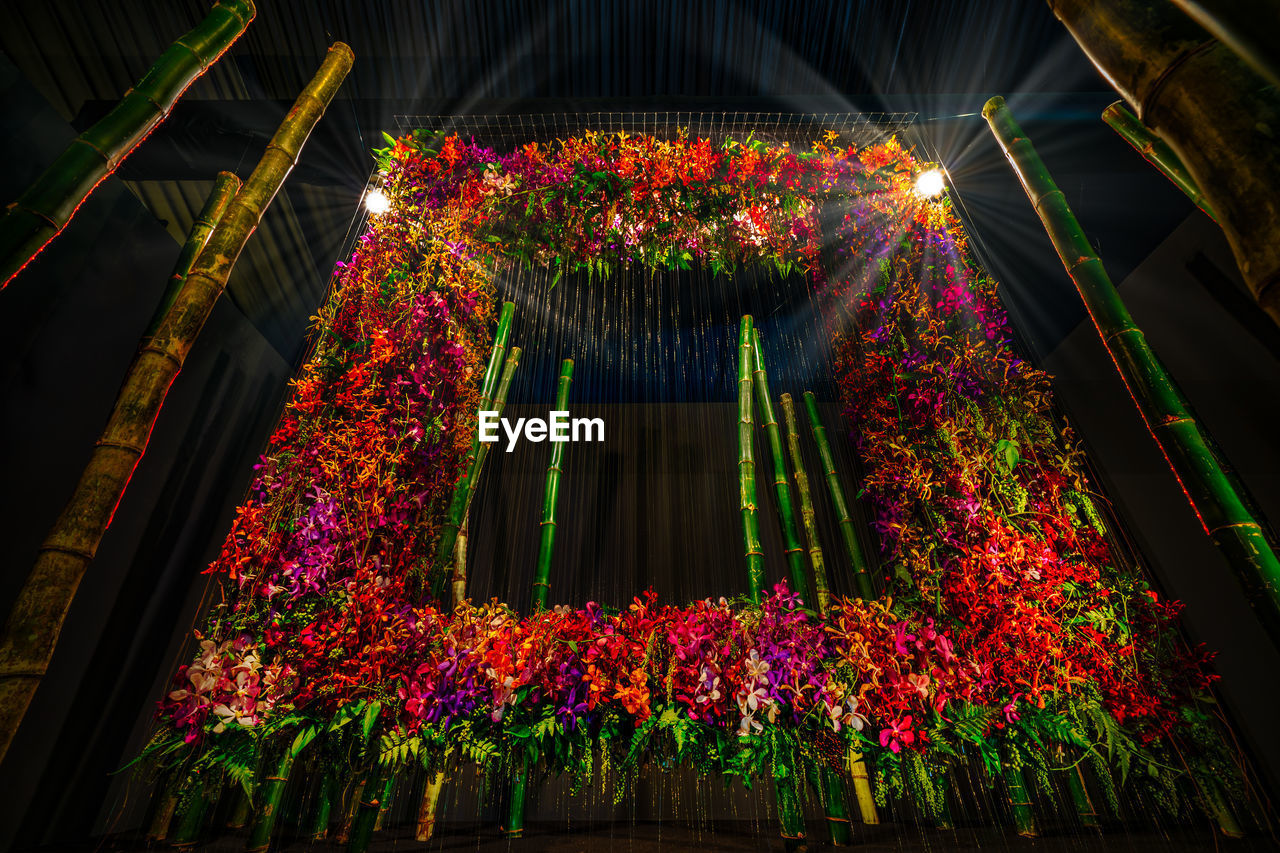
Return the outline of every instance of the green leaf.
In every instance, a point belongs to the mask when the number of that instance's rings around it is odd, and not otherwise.
[[[290,756],[296,758],[305,747],[314,740],[318,733],[318,728],[315,726],[310,726],[298,732],[290,748]]]
[[[378,700],[369,705],[365,713],[362,723],[362,733],[364,741],[368,741],[382,709],[382,703]]]

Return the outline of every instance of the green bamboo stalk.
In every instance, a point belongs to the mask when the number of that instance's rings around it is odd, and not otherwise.
[[[316,802],[312,810],[309,829],[305,837],[312,841],[322,841],[327,837],[332,813],[333,800],[337,782],[332,769],[327,764],[318,789]]]
[[[241,786],[236,785],[232,792],[235,799],[235,804],[226,824],[229,829],[241,829],[248,825],[252,815],[252,802]]]
[[[545,609],[550,586],[549,580],[557,523],[557,504],[565,442],[552,442],[551,459],[547,470],[544,496],[539,555],[532,592],[532,604],[535,612]],[[568,395],[572,379],[574,363],[572,359],[564,359],[558,383],[555,411],[566,411]]]
[[[1065,771],[1068,790],[1082,826],[1087,829],[1100,830],[1101,826],[1099,816],[1086,787],[1080,765],[1076,766]]]
[[[868,561],[861,545],[838,474],[826,431],[819,414],[815,395],[809,391],[804,391],[803,398],[813,436],[817,445],[832,502],[838,516],[843,542],[854,573],[854,579],[858,595],[865,600],[873,599],[875,595],[868,567]]]
[[[466,519],[469,513],[469,507],[477,489],[481,473],[491,445],[487,442],[479,442],[475,458],[465,479],[466,491],[461,500],[459,518]],[[508,352],[501,377],[491,403],[492,411],[496,411],[500,417],[505,405],[507,394],[522,353],[520,347],[512,347]],[[438,599],[443,596],[449,558],[457,541],[459,528],[452,528],[446,524],[438,548],[437,559],[440,559],[441,551],[447,539],[451,539],[450,550],[436,572],[432,590],[433,596]],[[452,503],[448,515],[453,516],[454,508]],[[455,496],[459,493],[455,487]],[[465,589],[465,578],[463,584]]]
[[[1220,831],[1225,837],[1234,838],[1243,838],[1246,834],[1233,813],[1216,780],[1207,776],[1202,776],[1196,780],[1209,811],[1218,825]]]
[[[195,218],[158,305],[144,335],[144,339],[150,339],[158,330],[161,323],[180,292],[196,258],[207,242],[214,229],[222,219],[241,186],[241,181],[235,174],[224,171],[217,175],[213,187],[202,208]]]
[[[247,853],[257,853],[268,849],[271,837],[281,806],[295,757],[291,751],[287,751],[278,761],[273,775],[265,777],[259,784],[260,801],[254,814],[246,847]]]
[[[825,798],[826,819],[830,838],[833,846],[846,846],[852,842],[851,824],[846,799],[846,792],[841,776],[829,767],[824,767],[821,772]]]
[[[528,769],[524,761],[518,761],[517,766],[512,769],[513,776],[510,800],[506,824],[500,830],[509,838],[518,838],[523,836],[524,826],[524,808],[525,804]]]
[[[806,543],[814,577],[814,585],[819,611],[824,617],[829,607],[830,593],[816,521],[816,513],[812,499],[809,483],[800,448],[800,438],[793,399],[789,393],[783,393],[780,398],[787,432],[788,447],[801,508],[801,513]]]
[[[785,777],[775,777],[775,794],[781,833],[787,851],[804,849],[805,829],[804,817],[800,805],[794,770],[790,770],[792,774]]]
[[[1007,763],[1003,771],[1011,809],[1017,833],[1021,836],[1029,838],[1037,838],[1039,834],[1022,769]]]
[[[158,786],[160,794],[150,821],[146,837],[149,842],[159,842],[167,839],[169,831],[179,800],[180,788],[176,771],[170,771],[164,777],[162,783]]]
[[[760,335],[756,327],[752,332],[753,385],[770,449],[774,476],[774,489],[785,554],[793,589],[805,603],[812,603],[804,560],[804,552],[796,524],[781,435],[774,408],[763,361]]]
[[[1280,646],[1280,562],[1258,523],[1211,448],[1212,440],[1192,415],[1183,394],[1135,324],[1084,232],[1032,145],[1000,97],[994,97],[984,107],[983,114],[1009,160],[1046,229],[1143,418],[1213,543],[1220,549],[1241,584],[1252,607],[1274,642]]]
[[[246,849],[251,853],[268,850],[272,832],[281,809],[285,792],[293,765],[302,751],[317,735],[318,729],[311,727],[299,732],[289,746],[278,759],[274,774],[266,777],[258,787],[260,802],[255,810]]]
[[[366,795],[360,799],[352,823],[348,845],[348,853],[365,853],[371,841],[383,803],[390,797],[395,781],[395,776],[379,767],[371,771],[363,789]]]
[[[85,200],[167,116],[186,89],[222,55],[254,19],[256,11],[252,0],[219,0],[200,24],[171,44],[134,88],[130,89],[111,111],[73,141],[45,171],[0,217],[0,289],[6,286],[47,245],[64,229]]]
[[[385,795],[381,801],[376,817],[374,825],[374,831],[379,832],[383,830],[387,818],[393,805],[395,794],[395,790],[394,783],[388,786]]]
[[[202,775],[196,772],[188,784],[190,794],[185,805],[177,819],[177,825],[169,838],[174,847],[182,848],[195,846],[201,835],[210,803],[207,794],[207,785]]]
[[[1124,105],[1123,101],[1117,101],[1105,109],[1102,114],[1103,120],[1192,201],[1195,205],[1217,223],[1218,216],[1177,154],[1160,138],[1139,121]]]
[[[483,444],[479,441],[478,432],[472,438],[470,451],[462,466],[463,475],[455,485],[442,530],[435,557],[435,569],[441,572],[453,557],[456,539],[466,517],[472,477],[476,475],[475,461]],[[514,303],[506,302],[502,307],[491,353],[482,382],[479,411],[489,410],[502,365],[514,313]]]
[[[108,422],[71,499],[45,541],[0,635],[0,759],[5,753],[48,666],[66,612],[143,452],[168,391],[226,283],[233,265],[299,155],[302,146],[352,65],[351,48],[339,42],[330,48],[327,57],[268,144],[267,150],[199,253],[181,289],[154,335],[144,343],[129,369]]]
[[[740,503],[743,527],[744,551],[747,564],[749,596],[753,602],[759,603],[764,585],[763,554],[759,536],[755,471],[753,448],[753,352],[752,347],[753,317],[744,314],[740,324],[738,388],[738,424]]]
[[[955,827],[948,796],[952,786],[949,774],[945,770],[937,781],[940,794],[938,811],[934,818],[935,828],[941,830],[954,830]]]

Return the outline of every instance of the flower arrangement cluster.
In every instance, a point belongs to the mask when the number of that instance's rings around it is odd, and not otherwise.
[[[151,752],[225,767],[237,733],[338,731],[358,714],[384,749],[359,753],[392,764],[451,751],[484,763],[539,756],[573,770],[602,742],[624,764],[664,753],[667,731],[679,759],[747,778],[788,766],[836,766],[861,751],[890,788],[904,762],[937,767],[975,752],[992,769],[1011,758],[1047,771],[1051,746],[1081,752],[1105,773],[1140,762],[1168,793],[1176,776],[1170,743],[1207,719],[1196,699],[1210,684],[1199,659],[1181,646],[1172,625],[1178,607],[1153,592],[1111,544],[1078,448],[1052,408],[1047,378],[1018,357],[991,281],[973,264],[948,205],[914,195],[915,161],[894,141],[856,150],[827,137],[802,152],[786,146],[587,133],[552,145],[531,144],[507,153],[428,133],[398,139],[379,155],[392,210],[373,219],[318,320],[316,350],[301,375],[213,571],[224,588],[197,661],[179,671]],[[884,574],[880,601],[835,599],[820,618],[781,585],[760,606],[709,601],[662,607],[648,594],[619,612],[594,605],[521,615],[498,603],[446,605],[428,594],[434,544],[474,428],[480,361],[492,312],[491,275],[506,264],[605,273],[621,265],[728,268],[764,261],[808,274],[826,296],[841,395],[863,465]],[[845,212],[836,233],[821,234],[818,210]],[[822,269],[823,245],[840,247],[839,276]]]

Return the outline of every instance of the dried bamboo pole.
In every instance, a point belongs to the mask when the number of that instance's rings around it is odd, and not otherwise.
[[[445,774],[442,770],[427,780],[421,802],[416,825],[415,839],[420,842],[430,841],[436,824],[439,800],[445,781]]]
[[[869,601],[875,597],[868,566],[868,561],[861,545],[837,471],[825,428],[818,413],[816,397],[812,392],[807,391],[802,395],[813,435],[818,448],[833,505],[838,515],[844,546],[853,569],[856,588],[860,597]]]
[[[752,333],[753,386],[770,449],[773,468],[775,497],[786,559],[793,589],[807,605],[812,603],[804,560],[804,551],[796,525],[780,430],[769,389],[767,373],[764,367],[759,330],[755,328]]]
[[[192,225],[161,298],[144,335],[144,339],[149,339],[158,331],[162,322],[181,290],[196,258],[207,242],[214,229],[222,219],[241,186],[241,181],[235,174],[224,171],[218,174],[210,193]]]
[[[171,44],[134,88],[130,89],[111,111],[73,141],[45,171],[0,217],[0,289],[6,286],[47,245],[65,228],[83,202],[167,116],[176,101],[243,33],[257,13],[252,0],[219,0],[200,24]]]
[[[753,602],[759,603],[764,585],[763,556],[759,535],[756,501],[755,467],[753,449],[753,379],[752,375],[753,363],[752,341],[753,319],[750,315],[744,315],[740,322],[738,388],[739,464],[740,504],[742,518],[745,556],[747,564],[749,596]]]
[[[1050,7],[1095,66],[1147,127],[1160,136],[1178,156],[1211,204],[1251,293],[1275,322],[1280,323],[1280,196],[1280,145],[1276,145],[1275,128],[1280,127],[1280,92],[1234,51],[1243,45],[1218,42],[1171,3],[1160,0],[1049,0]],[[1256,25],[1255,33],[1275,47],[1275,28],[1267,29],[1267,22],[1280,23],[1274,3],[1212,0],[1220,13],[1230,4],[1247,11],[1238,18]],[[1192,2],[1209,7],[1210,0],[1183,0],[1184,11]]]
[[[1192,201],[1195,205],[1217,223],[1218,216],[1180,159],[1161,138],[1153,133],[1125,108],[1123,101],[1116,101],[1103,111],[1102,118],[1107,124]]]
[[[1261,3],[1254,0],[1171,0],[1171,2],[1248,64],[1272,85],[1280,89],[1280,52],[1276,37],[1280,32],[1280,7],[1273,3]]]
[[[853,780],[855,795],[862,821],[866,825],[876,825],[880,823],[870,782],[869,774],[861,752],[850,750],[847,755],[849,772]]]
[[[463,475],[455,485],[435,556],[435,570],[441,574],[454,555],[455,544],[466,516],[473,477],[479,475],[475,464],[482,444],[479,440],[478,433],[473,437],[469,454],[462,466]],[[493,395],[503,365],[503,361],[514,313],[514,302],[505,302],[502,307],[490,357],[482,381],[480,411],[490,410]]]
[[[0,642],[0,759],[8,747],[51,658],[65,614],[144,450],[166,394],[221,293],[237,257],[295,162],[305,141],[352,65],[351,49],[339,42],[330,48],[327,57],[268,144],[267,149],[193,263],[185,283],[155,333],[144,344],[127,373],[112,414],[71,499],[48,536],[6,622]]]
[[[553,441],[550,461],[547,471],[544,493],[539,555],[532,591],[532,607],[535,612],[545,610],[550,587],[549,580],[557,523],[557,504],[565,441]],[[566,411],[568,395],[572,381],[574,363],[572,359],[564,359],[559,377],[555,407],[555,411]]]
[[[455,608],[466,599],[467,573],[467,549],[469,522],[469,511],[468,511],[459,530],[455,541],[452,588],[452,603]]]
[[[787,432],[788,447],[801,508],[801,514],[806,543],[814,577],[815,594],[819,611],[824,617],[829,606],[830,594],[821,545],[816,523],[816,514],[811,495],[808,478],[800,448],[800,438],[793,399],[789,393],[783,393],[780,398]]]
[[[1133,320],[1080,225],[1032,145],[999,96],[988,101],[983,112],[1054,244],[1128,390],[1211,540],[1219,548],[1241,584],[1250,603],[1274,642],[1280,645],[1280,562],[1258,523],[1212,449],[1208,434],[1194,418],[1182,393]]]

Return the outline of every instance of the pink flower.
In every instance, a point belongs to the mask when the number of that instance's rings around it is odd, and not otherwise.
[[[915,734],[911,727],[912,715],[907,715],[900,720],[890,723],[888,727],[881,730],[879,739],[882,747],[886,746],[895,754],[901,751],[902,746],[910,745],[915,739]]]

